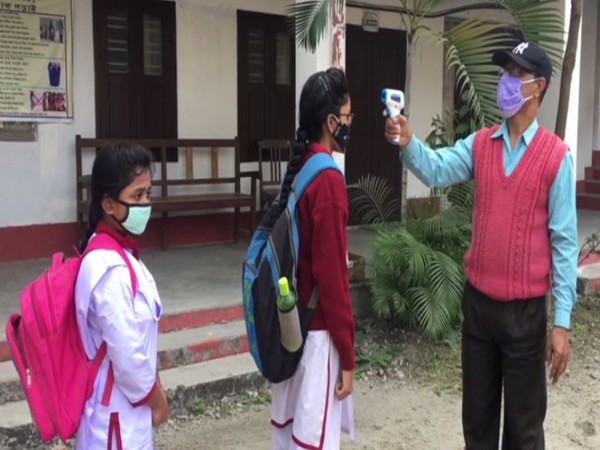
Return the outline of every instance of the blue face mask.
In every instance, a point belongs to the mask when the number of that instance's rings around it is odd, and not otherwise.
[[[120,200],[116,200],[127,208],[127,213],[126,218],[119,222],[130,234],[138,236],[144,233],[151,214],[151,204],[133,204],[124,202]]]

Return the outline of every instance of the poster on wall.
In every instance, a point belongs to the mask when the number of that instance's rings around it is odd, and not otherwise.
[[[0,119],[5,121],[56,122],[73,120],[72,86],[72,17],[71,0],[0,0]]]

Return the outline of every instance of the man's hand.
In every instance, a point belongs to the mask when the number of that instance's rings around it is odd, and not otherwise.
[[[353,390],[353,376],[354,370],[350,371],[342,371],[342,379],[340,383],[336,387],[335,394],[339,400],[343,400],[351,394]]]
[[[385,136],[389,143],[398,145],[402,148],[406,147],[410,141],[412,136],[412,133],[409,127],[408,122],[405,116],[401,115],[394,118],[387,117],[386,121]],[[386,114],[385,110],[383,114]]]
[[[548,344],[546,364],[550,367],[549,377],[552,384],[556,384],[561,376],[566,370],[570,354],[570,350],[569,331],[563,328],[557,327],[553,327]]]

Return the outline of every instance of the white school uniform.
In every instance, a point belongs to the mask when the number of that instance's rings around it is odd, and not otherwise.
[[[108,250],[96,250],[87,255],[82,262],[75,289],[77,321],[88,358],[92,359],[103,341],[107,342],[107,355],[95,380],[93,393],[86,403],[76,438],[76,450],[116,450],[127,449],[144,450],[153,449],[153,431],[151,409],[145,403],[134,407],[136,403],[145,401],[156,383],[157,362],[158,321],[161,315],[162,307],[154,280],[145,266],[126,251],[137,278],[138,290],[134,299],[129,270],[122,258],[117,252]],[[109,372],[109,363],[113,363],[114,383],[108,407],[101,404]]]
[[[332,341],[328,331],[324,330],[315,330],[308,333],[303,354],[296,372],[290,379],[272,386],[271,418],[272,438],[272,450],[293,450],[297,449],[338,450],[341,444],[341,431],[349,434],[351,441],[355,443],[354,407],[352,395],[340,402],[335,395],[335,389],[341,378],[341,371],[339,354]]]

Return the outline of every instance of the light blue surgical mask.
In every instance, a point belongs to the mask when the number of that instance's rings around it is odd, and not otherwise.
[[[142,235],[144,232],[148,223],[151,213],[151,203],[143,204],[137,204],[127,203],[117,199],[118,202],[127,207],[127,214],[124,220],[118,222],[130,233],[137,236]]]

